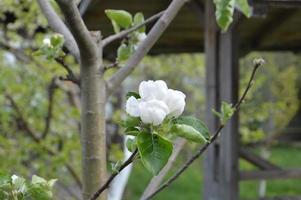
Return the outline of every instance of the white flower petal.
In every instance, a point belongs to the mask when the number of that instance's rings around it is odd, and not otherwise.
[[[186,96],[183,92],[175,90],[170,89],[169,88],[165,99],[164,100],[169,109],[169,115],[174,117],[178,117],[179,116],[183,113],[185,106],[185,100]]]
[[[167,94],[168,88],[165,82],[161,80],[155,81],[150,80],[148,81],[142,81],[139,87],[139,93],[143,101],[144,100],[148,100],[152,99],[163,100]]]
[[[129,115],[134,117],[138,117],[140,116],[140,112],[139,107],[140,100],[136,99],[136,98],[132,96],[127,100],[126,105],[126,111]]]
[[[152,124],[156,126],[162,123],[169,111],[167,105],[162,101],[158,101],[160,100],[152,99],[154,100],[144,101],[139,104],[140,112],[140,117],[142,121],[146,124]]]

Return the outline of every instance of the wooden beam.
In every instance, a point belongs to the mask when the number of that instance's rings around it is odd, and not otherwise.
[[[253,180],[272,179],[301,179],[301,169],[288,169],[284,170],[273,170],[255,171],[246,171],[240,172],[240,180]]]
[[[240,157],[262,170],[280,170],[280,166],[279,168],[278,166],[273,164],[257,155],[251,152],[244,149],[240,149],[239,153]]]
[[[301,1],[299,0],[253,0],[252,2],[251,0],[251,5],[262,6],[275,7],[288,8],[292,8],[301,7]]]

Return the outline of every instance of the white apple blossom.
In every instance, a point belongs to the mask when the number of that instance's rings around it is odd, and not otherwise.
[[[171,116],[176,117],[180,116],[183,112],[185,107],[185,100],[186,96],[183,92],[171,89],[168,89],[167,95],[166,96],[164,100],[164,101],[167,105],[169,109],[169,114],[167,115]]]
[[[140,116],[141,120],[146,124],[152,124],[156,126],[162,123],[169,111],[167,106],[163,101],[159,101],[159,100],[154,99],[152,100],[147,101],[143,101],[139,104]]]
[[[183,113],[185,105],[185,98],[186,98],[185,94],[180,91],[169,89],[164,81],[160,80],[154,81],[150,80],[148,81],[142,81],[139,86],[139,94],[142,99],[137,99],[133,96],[128,99],[126,105],[126,112],[130,115],[134,117],[140,117],[143,123],[148,124],[158,125],[162,123],[166,116],[177,117]]]
[[[132,96],[127,100],[126,105],[126,112],[130,115],[134,117],[138,117],[140,116],[140,112],[139,107],[140,100],[136,99],[136,98]]]
[[[139,90],[139,95],[140,95],[142,100],[148,100],[152,99],[163,100],[166,96],[168,89],[168,88],[165,82],[161,80],[154,81],[150,80],[148,81],[143,81],[140,83]]]
[[[45,38],[44,40],[43,38],[43,44],[50,47],[51,45],[52,47],[51,42],[49,38]]]

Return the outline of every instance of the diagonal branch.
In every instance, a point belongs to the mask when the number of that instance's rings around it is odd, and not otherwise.
[[[209,142],[202,146],[180,169],[163,184],[155,191],[147,197],[146,198],[142,198],[142,200],[147,200],[151,199],[157,194],[166,188],[180,176],[194,161],[202,155],[211,144],[215,142],[219,135],[222,129],[224,128],[225,124],[220,124],[220,125],[215,132]],[[265,62],[261,59],[258,59],[254,61],[254,67],[247,86],[244,91],[238,102],[232,107],[236,113],[240,108],[241,104],[245,101],[246,96],[253,84],[253,82],[257,69]]]
[[[57,2],[59,6],[65,17],[66,22],[69,26],[71,32],[77,43],[80,50],[81,59],[86,58],[93,60],[97,58],[97,47],[90,34],[82,19],[78,9],[76,5],[75,6],[75,1],[65,0],[57,0]]]
[[[53,109],[54,99],[54,95],[55,91],[57,88],[56,79],[58,78],[54,77],[53,77],[49,86],[48,87],[48,103],[47,114],[45,118],[45,126],[42,135],[42,139],[45,139],[49,132],[51,124],[52,118]]]
[[[123,81],[135,68],[143,58],[150,50],[166,29],[171,22],[176,16],[182,7],[187,1],[188,0],[173,0],[162,16],[160,18],[153,27],[149,33],[147,37],[138,47],[136,51],[129,59],[125,66],[120,69],[111,77],[107,83],[108,93],[109,96]]]
[[[37,1],[42,11],[42,12],[46,18],[50,27],[56,32],[57,32],[63,35],[65,39],[65,45],[67,48],[71,53],[73,55],[76,57],[77,61],[79,61],[80,57],[79,53],[79,49],[73,36],[62,20],[54,10],[52,6],[51,5],[49,0],[39,0]]]
[[[67,80],[72,82],[80,87],[80,80],[74,73],[71,68],[67,65],[62,57],[58,57],[60,58],[55,58],[55,61],[61,65],[67,72],[68,73],[66,77],[67,78],[61,77],[59,78],[62,80]]]
[[[135,150],[129,158],[119,167],[118,172],[116,172],[112,173],[108,180],[105,183],[105,184],[100,187],[97,191],[89,200],[96,200],[101,194],[103,192],[108,188],[113,180],[119,173],[121,171],[124,169],[133,162],[136,157],[136,156],[138,152],[138,150]]]
[[[125,37],[129,34],[146,25],[156,20],[161,17],[164,13],[164,11],[162,11],[154,15],[147,19],[143,22],[142,23],[132,27],[132,28],[127,29],[120,32],[114,35],[108,36],[107,38],[103,39],[102,43],[102,47],[104,47],[110,43],[116,40],[121,39]]]

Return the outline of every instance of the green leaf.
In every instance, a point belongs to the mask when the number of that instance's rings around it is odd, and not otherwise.
[[[221,105],[221,112],[218,112],[213,109],[214,110],[212,110],[214,114],[218,117],[219,117],[220,120],[222,124],[225,124],[233,115],[235,111],[235,109],[231,106],[233,105],[223,101]]]
[[[63,46],[64,42],[64,37],[60,34],[55,34],[53,35],[52,35],[50,39],[51,43],[52,46],[55,47],[59,48]]]
[[[128,92],[126,95],[126,99],[130,98],[132,96],[136,98],[136,99],[140,99],[141,98],[139,94],[135,92]]]
[[[31,184],[46,184],[47,182],[45,179],[36,175],[33,175],[32,177]]]
[[[127,60],[130,56],[132,52],[131,47],[130,45],[122,44],[121,44],[118,49],[117,52],[117,59],[119,62]]]
[[[126,128],[135,127],[139,125],[140,123],[140,118],[136,117],[134,117],[127,115],[127,117],[123,122],[122,120],[121,126],[125,127]]]
[[[201,133],[191,126],[184,124],[174,124],[171,129],[171,133],[183,138],[187,139],[194,142],[201,143],[208,142],[208,141]]]
[[[134,19],[134,25],[138,25],[143,23],[145,21],[144,16],[141,12],[139,12],[135,14]],[[146,29],[146,28],[147,27],[143,26],[137,30],[139,31],[137,32],[144,33]]]
[[[252,12],[251,8],[248,3],[248,0],[236,0],[236,8],[237,6],[239,10],[247,17],[251,17]]]
[[[146,132],[141,132],[137,137],[137,145],[141,159],[143,164],[153,175],[157,175],[160,171],[166,164],[172,152],[173,147],[171,142],[157,134],[153,134]]]
[[[208,128],[205,123],[198,119],[193,116],[182,116],[176,119],[175,118],[175,123],[178,124],[183,124],[188,125],[192,127],[199,132],[202,136],[208,140],[210,139],[210,133]]]
[[[134,139],[128,138],[126,142],[126,146],[127,148],[130,152],[134,152],[137,147],[136,142],[136,140]]]
[[[125,133],[127,135],[137,136],[140,132],[140,130],[134,127],[128,127],[130,128],[126,128]]]
[[[233,16],[235,5],[235,0],[214,0],[215,5],[216,9],[215,13],[217,22],[220,28],[224,31],[226,31],[233,20]]]
[[[133,22],[132,16],[129,12],[122,10],[117,10],[107,9],[109,10],[105,10],[105,13],[110,20],[112,21],[113,27],[114,25],[113,23],[116,23],[115,26],[118,25],[120,27],[125,28],[129,28],[132,24],[132,20]]]

